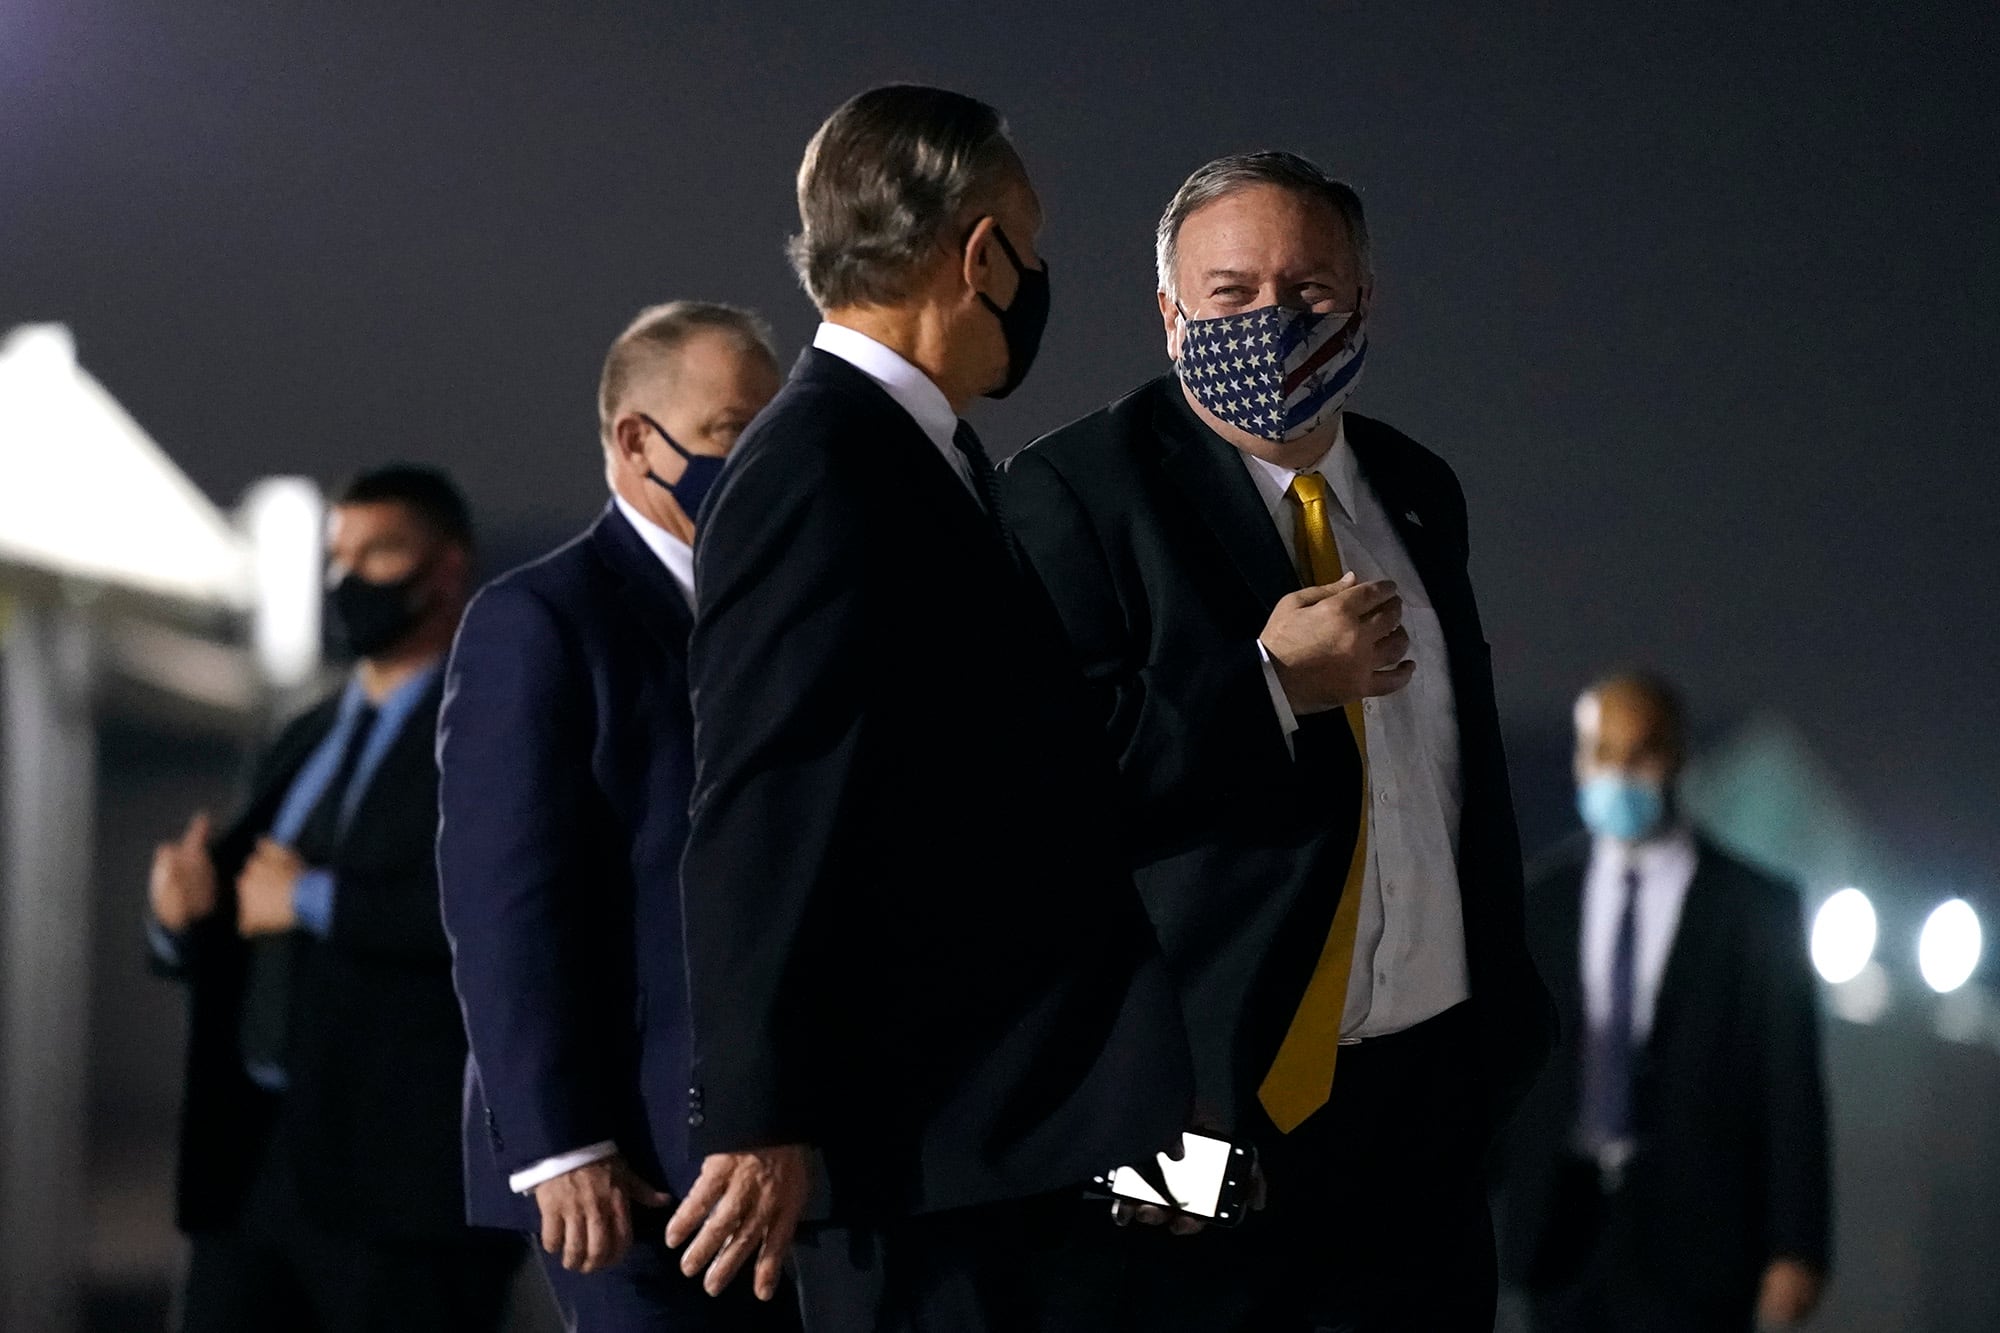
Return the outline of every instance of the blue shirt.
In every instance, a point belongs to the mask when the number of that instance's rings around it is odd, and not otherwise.
[[[342,755],[368,701],[357,675],[350,679],[340,701],[333,726],[298,771],[267,833],[273,840],[291,846],[337,772]],[[443,667],[435,663],[389,693],[377,707],[377,718],[342,801],[340,828],[344,831],[380,764]],[[295,890],[295,911],[302,926],[323,938],[331,931],[336,880],[330,870],[315,868],[303,873]]]
[[[336,774],[343,753],[368,701],[358,675],[351,677],[340,698],[333,725],[296,773],[267,832],[273,840],[288,845],[297,837]],[[442,661],[429,666],[388,694],[377,706],[377,720],[356,763],[354,774],[342,799],[341,826],[343,830],[368,789],[379,766],[441,672]],[[301,927],[324,939],[331,931],[338,885],[333,870],[318,867],[304,871],[294,889],[294,909]],[[154,952],[170,965],[180,963],[180,939],[149,918],[148,932]],[[283,1070],[252,1070],[252,1078],[269,1089],[283,1087]]]

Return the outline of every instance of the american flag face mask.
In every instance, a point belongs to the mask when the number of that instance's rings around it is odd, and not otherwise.
[[[1367,349],[1364,311],[1318,313],[1276,304],[1237,314],[1193,320],[1176,303],[1182,322],[1178,375],[1196,399],[1219,418],[1251,434],[1277,442],[1291,442],[1310,433],[1344,404],[1359,380]]]

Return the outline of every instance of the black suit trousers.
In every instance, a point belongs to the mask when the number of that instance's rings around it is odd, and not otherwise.
[[[803,1228],[793,1254],[806,1333],[1104,1333],[1114,1327],[1116,1290],[1102,1266],[1101,1240],[1114,1231],[1105,1206],[1073,1190],[1030,1198],[919,1215],[868,1225],[819,1225]]]
[[[1560,1211],[1566,1236],[1579,1242],[1580,1266],[1563,1281],[1539,1288],[1527,1294],[1533,1333],[1751,1333],[1754,1292],[1746,1291],[1727,1309],[1703,1309],[1688,1288],[1663,1284],[1657,1270],[1659,1257],[1645,1246],[1644,1207],[1630,1195],[1602,1185],[1594,1163],[1574,1159],[1564,1173]]]
[[[1217,1333],[1490,1333],[1494,1325],[1497,1283],[1493,1236],[1481,1165],[1489,1133],[1479,1097],[1475,1031],[1466,1005],[1409,1030],[1342,1049],[1332,1100],[1290,1136],[1271,1134],[1259,1145],[1269,1204],[1234,1229],[1213,1228],[1190,1238],[1133,1225],[1101,1244],[1105,1267],[1118,1270],[1120,1320],[1106,1329]]]
[[[467,1230],[463,1240],[386,1242],[345,1235],[315,1221],[302,1204],[295,1178],[293,1138],[281,1097],[272,1096],[265,1108],[254,1173],[237,1218],[231,1225],[194,1233],[178,1326],[185,1333],[490,1333],[501,1326],[511,1282],[524,1252],[517,1236]]]

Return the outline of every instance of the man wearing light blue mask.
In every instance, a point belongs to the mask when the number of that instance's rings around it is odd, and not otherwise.
[[[1527,1298],[1536,1333],[1608,1333],[1612,1330],[1748,1330],[1753,1310],[1768,1328],[1797,1323],[1816,1305],[1828,1263],[1827,1146],[1815,1003],[1796,891],[1743,864],[1691,830],[1674,795],[1686,752],[1681,706],[1673,689],[1650,676],[1623,674],[1586,690],[1575,707],[1578,809],[1589,836],[1551,859],[1529,885],[1529,936],[1564,1019],[1564,1039],[1551,1069],[1526,1100],[1505,1145],[1500,1236],[1503,1273]]]

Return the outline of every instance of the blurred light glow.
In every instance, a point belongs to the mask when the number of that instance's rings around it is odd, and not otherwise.
[[[1970,978],[1979,960],[1982,944],[1980,923],[1972,907],[1962,899],[1953,898],[1933,909],[1922,930],[1918,946],[1919,968],[1927,984],[1941,994],[1956,990]]]
[[[1851,980],[1832,987],[1828,994],[1831,1011],[1846,1022],[1865,1025],[1880,1021],[1890,1006],[1892,995],[1890,979],[1879,961],[1870,961]]]
[[[1878,925],[1875,910],[1866,895],[1860,889],[1849,887],[1835,893],[1818,909],[1811,931],[1810,952],[1815,968],[1824,980],[1833,984],[1847,983],[1860,975],[1871,959],[1877,939]]]
[[[316,484],[302,477],[277,477],[258,482],[246,495],[238,519],[250,543],[255,600],[252,638],[257,662],[266,680],[280,687],[296,687],[309,681],[320,666],[324,504]]]

